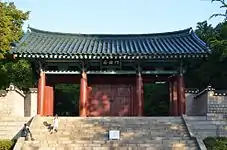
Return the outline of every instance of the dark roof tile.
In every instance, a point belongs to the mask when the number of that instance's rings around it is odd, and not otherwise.
[[[204,42],[198,38],[191,28],[179,31],[163,33],[151,34],[129,34],[125,35],[99,34],[79,34],[59,33],[43,31],[32,28],[31,27],[29,32],[28,32],[11,52],[11,53],[16,54],[38,54],[61,55],[92,54],[115,54],[120,55],[124,54],[129,55],[158,55],[165,55],[198,54],[205,54],[209,53],[209,50]]]

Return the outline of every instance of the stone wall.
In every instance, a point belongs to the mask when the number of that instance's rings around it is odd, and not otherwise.
[[[200,92],[199,91],[198,89],[193,89],[195,90],[186,90],[185,97],[186,95],[186,114],[192,116],[201,116],[206,115],[207,111],[207,91],[206,89]]]
[[[225,90],[212,90],[214,91],[209,91],[208,98],[208,113],[227,114],[227,91]]]
[[[189,115],[194,115],[196,114],[196,110],[195,105],[196,107],[196,101],[194,101],[194,98],[198,91],[198,89],[187,89],[185,93],[186,101],[186,114]]]
[[[30,89],[29,92],[25,93],[21,90],[16,87],[17,86],[11,85],[5,90],[0,90],[0,115],[3,116],[23,116],[21,117],[28,116],[33,116],[37,114],[37,90],[35,89]]]
[[[217,90],[213,88],[210,86],[207,87],[207,88],[199,92],[198,90],[191,90],[187,89],[185,94],[186,96],[186,114],[190,116],[199,116],[203,115],[212,118],[210,119],[214,118],[218,119],[225,118],[227,117],[227,90]]]
[[[25,116],[27,117],[31,116],[35,116],[37,113],[37,89],[35,88],[30,88],[28,92],[26,93],[25,100],[25,110],[24,108]]]

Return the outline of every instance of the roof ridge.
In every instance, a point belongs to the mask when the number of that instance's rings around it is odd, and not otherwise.
[[[189,34],[194,31],[190,28],[192,27],[181,30],[167,32],[153,33],[149,33],[133,34],[91,34],[75,33],[69,33],[59,32],[47,31],[34,28],[33,28],[29,26],[30,32],[32,32],[44,34],[51,34],[58,35],[75,36],[88,36],[89,38],[89,36],[93,37],[91,36],[112,37],[126,37],[130,36],[133,37],[150,36],[157,36],[170,35],[174,35]]]

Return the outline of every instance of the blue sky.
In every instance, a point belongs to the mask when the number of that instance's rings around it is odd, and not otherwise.
[[[7,1],[13,1],[19,9],[26,11],[31,11],[29,20],[25,23],[24,28],[26,31],[28,24],[32,27],[44,30],[61,32],[82,33],[109,33],[113,34],[136,33],[152,33],[172,31],[193,27],[195,29],[197,22],[207,20],[214,26],[224,18],[216,18],[208,20],[211,14],[223,12],[225,11],[219,8],[220,4],[218,3],[211,3],[210,0],[4,0]]]

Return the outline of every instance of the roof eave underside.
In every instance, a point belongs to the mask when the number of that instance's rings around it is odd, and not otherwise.
[[[139,59],[137,60],[142,59],[152,60],[159,59],[173,59],[190,58],[203,58],[208,57],[209,53],[199,54],[187,54],[163,55],[126,55],[128,54],[123,55],[119,55],[103,54],[95,54],[97,55],[91,54],[92,55],[86,54],[66,55],[62,54],[28,54],[24,53],[26,54],[14,54],[15,57],[21,58],[38,59],[76,59]]]

